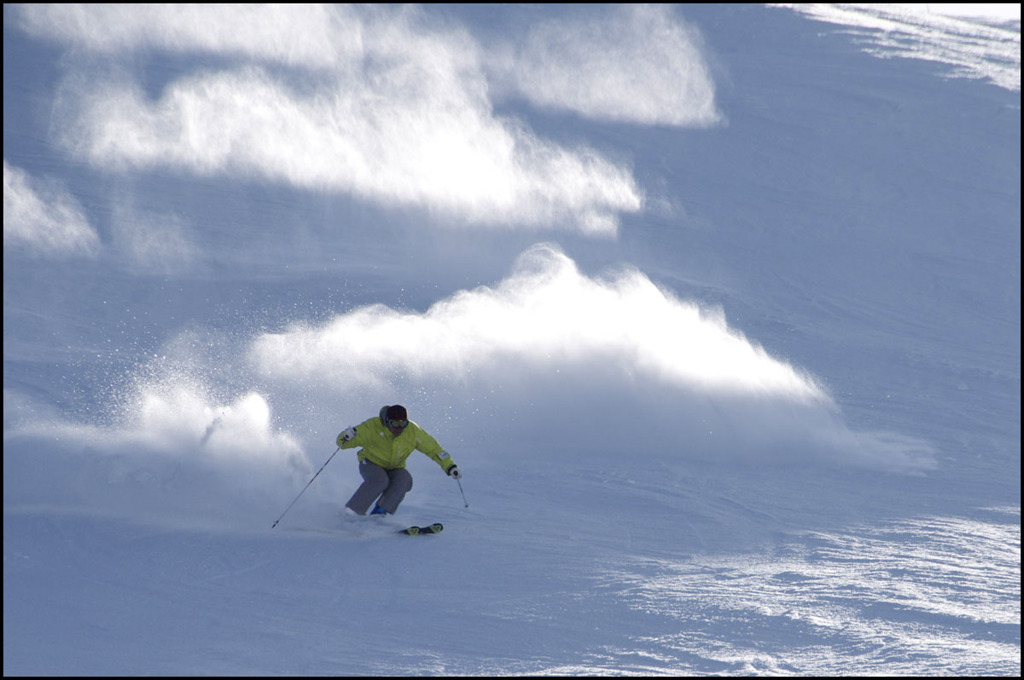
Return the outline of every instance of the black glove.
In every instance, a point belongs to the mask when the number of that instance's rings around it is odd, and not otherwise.
[[[461,473],[456,465],[452,465],[447,471],[448,475],[456,479],[461,479]]]

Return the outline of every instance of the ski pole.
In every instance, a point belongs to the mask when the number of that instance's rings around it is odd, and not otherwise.
[[[465,507],[465,508],[469,508],[469,505],[466,501],[465,495],[461,485],[461,482],[459,478],[456,478],[458,485],[464,501]]]
[[[312,483],[341,448],[339,446],[331,455],[324,464],[311,479],[303,489],[289,505],[277,520],[271,525],[274,529],[284,516]]]

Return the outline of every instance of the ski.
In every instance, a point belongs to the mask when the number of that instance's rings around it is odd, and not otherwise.
[[[439,534],[443,529],[443,525],[440,523],[435,523],[428,526],[421,527],[419,526],[412,526],[401,530],[400,533],[412,536],[420,535]]]

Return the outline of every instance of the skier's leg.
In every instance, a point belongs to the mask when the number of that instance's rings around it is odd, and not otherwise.
[[[364,480],[360,486],[346,504],[348,508],[360,515],[365,515],[370,506],[387,487],[389,482],[388,472],[381,467],[367,460],[362,460],[359,465],[359,471]]]
[[[413,485],[413,479],[410,473],[404,467],[387,471],[390,482],[379,500],[378,505],[390,514],[394,514],[400,504]]]

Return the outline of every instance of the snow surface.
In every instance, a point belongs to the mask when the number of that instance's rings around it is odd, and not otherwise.
[[[1016,22],[939,17],[898,6],[134,6],[4,5],[4,675],[51,675],[1020,674],[1020,28]],[[416,486],[394,518],[345,518],[341,508],[359,481],[352,451],[338,452],[275,528],[270,527],[332,455],[337,432],[399,402],[460,464],[465,494],[423,455],[409,459]],[[394,528],[438,520],[447,526],[442,536],[398,537]]]

